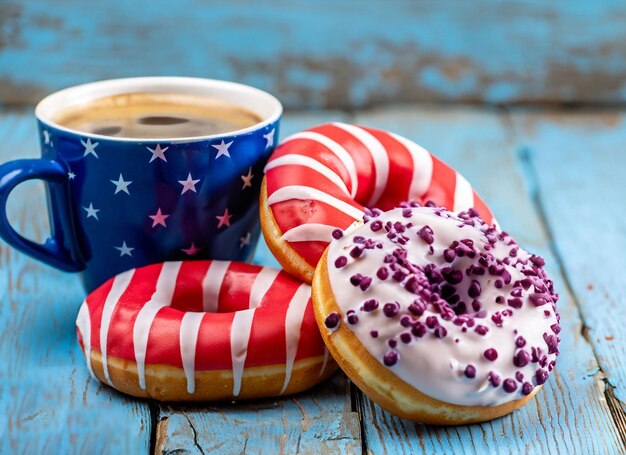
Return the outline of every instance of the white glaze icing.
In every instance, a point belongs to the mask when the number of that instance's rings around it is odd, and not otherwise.
[[[183,367],[187,382],[187,392],[192,395],[195,391],[195,365],[197,341],[200,327],[204,314],[200,312],[185,312],[182,319],[179,333],[181,356]]]
[[[362,218],[363,212],[355,207],[324,192],[314,188],[299,185],[283,186],[276,190],[273,194],[268,197],[267,202],[270,206],[277,203],[295,199],[300,200],[313,200],[323,202],[336,208],[356,220]]]
[[[470,183],[467,180],[467,179],[457,172],[456,175],[456,182],[454,198],[454,212],[458,212],[466,210],[474,206],[473,190]]]
[[[254,317],[255,308],[235,312],[231,328],[231,352],[233,379],[233,394],[236,398],[240,393],[245,362],[247,355],[248,345]]]
[[[413,174],[407,200],[419,200],[427,191],[431,184],[433,169],[433,163],[431,154],[425,149],[416,143],[406,138],[396,134],[389,133],[408,150],[413,160]]]
[[[355,136],[361,143],[363,143],[370,154],[375,168],[375,181],[374,190],[367,204],[370,207],[374,207],[385,189],[386,188],[389,174],[389,157],[387,152],[379,140],[367,131],[357,126],[338,122],[332,124]]]
[[[76,322],[76,326],[82,337],[83,348],[89,374],[93,377],[95,377],[92,366],[91,353],[91,321],[89,311],[86,300],[85,300],[80,307]]]
[[[145,390],[146,386],[145,375],[145,360],[150,330],[155,317],[159,310],[164,307],[171,305],[173,296],[176,286],[177,277],[182,263],[178,262],[166,262],[164,263],[156,283],[156,289],[151,298],[141,309],[138,314],[133,329],[133,338],[134,350],[140,388]]]
[[[107,296],[103,307],[100,330],[100,340],[101,352],[104,375],[106,380],[109,385],[112,385],[108,369],[108,362],[107,347],[109,328],[114,310],[120,298],[128,286],[133,276],[135,270],[133,269],[116,276],[114,279],[112,286]]]
[[[230,265],[230,261],[212,261],[207,271],[202,283],[203,295],[203,310],[206,312],[215,313],[218,309],[219,296],[224,277]]]
[[[306,307],[311,297],[311,287],[306,284],[302,284],[297,290],[290,302],[286,315],[285,324],[286,349],[285,376],[284,382],[280,392],[281,396],[286,391],[291,379],[293,367],[299,344],[302,323]]]
[[[306,167],[315,171],[321,174],[334,183],[347,195],[351,196],[342,178],[332,170],[317,160],[304,155],[291,154],[287,154],[274,159],[267,164],[264,170],[267,174],[268,170],[278,167],[288,165],[296,165]]]
[[[249,300],[249,308],[255,308],[259,306],[263,298],[272,285],[279,274],[280,270],[268,267],[265,267],[257,274],[251,288]]]
[[[316,223],[309,223],[305,224],[299,225],[287,231],[281,236],[281,240],[289,242],[298,242],[319,241],[330,242],[332,238],[332,232],[337,228],[334,226]]]
[[[344,147],[328,137],[316,132],[308,131],[304,131],[292,135],[283,140],[282,144],[293,140],[304,139],[314,141],[324,146],[336,156],[342,163],[346,169],[350,178],[351,188],[350,195],[354,198],[357,192],[358,186],[358,181],[355,163],[351,155],[346,151]]]
[[[395,375],[415,388],[432,397],[448,403],[471,406],[493,406],[521,398],[521,382],[516,381],[517,389],[514,393],[506,393],[502,386],[494,387],[487,380],[488,372],[493,371],[502,378],[514,379],[517,371],[524,375],[523,381],[532,382],[539,364],[530,362],[523,367],[515,367],[513,358],[519,350],[513,341],[520,335],[526,339],[525,349],[541,347],[549,362],[555,360],[556,354],[548,354],[547,344],[543,337],[544,333],[552,335],[551,327],[557,324],[557,318],[550,304],[537,307],[530,303],[528,293],[534,291],[524,291],[522,308],[512,310],[512,316],[505,318],[501,328],[490,319],[493,312],[511,308],[505,304],[495,304],[496,295],[504,295],[507,299],[512,285],[508,284],[497,290],[493,284],[496,278],[489,274],[479,277],[483,291],[479,298],[483,309],[487,310],[487,317],[474,320],[489,329],[487,335],[481,336],[471,328],[464,334],[461,327],[439,317],[439,324],[447,330],[447,336],[438,339],[430,330],[421,338],[412,337],[408,345],[400,341],[400,334],[412,330],[399,324],[400,316],[409,315],[416,319],[406,308],[418,297],[390,277],[384,281],[376,277],[377,269],[384,265],[384,257],[400,246],[387,238],[385,228],[375,233],[370,228],[371,222],[345,233],[342,239],[332,241],[327,252],[330,284],[340,310],[341,324],[350,329],[373,357],[383,364],[383,358],[391,349],[387,342],[392,339],[397,340],[398,362],[389,368]],[[454,240],[472,239],[478,250],[483,252],[487,239],[480,230],[469,226],[459,227],[460,219],[436,216],[433,208],[413,208],[411,218],[402,217],[402,209],[395,209],[385,213],[374,220],[409,223],[414,225],[403,234],[410,239],[406,246],[408,260],[419,267],[434,262],[438,267],[447,266],[441,254]],[[383,249],[367,249],[360,258],[354,259],[349,256],[355,234],[383,243]],[[434,255],[429,255],[426,243],[420,239],[417,233],[424,225],[430,226],[434,233]],[[349,278],[357,273],[374,278],[366,292],[350,284]],[[391,318],[384,316],[382,309],[384,303],[395,301],[400,304],[400,315]],[[374,297],[380,302],[379,308],[369,313],[360,310],[363,302]],[[508,257],[510,248],[500,242],[489,252],[500,258]],[[511,284],[526,277],[512,264],[504,268],[512,275]],[[469,280],[466,276],[456,289],[459,295],[467,296]],[[499,351],[496,361],[488,361],[483,354],[490,347]],[[346,315],[349,310],[354,310],[360,319],[356,325],[348,324]],[[440,316],[430,304],[418,321],[425,321],[428,316]],[[475,379],[465,377],[464,372],[468,363],[476,367]],[[333,264],[340,255],[348,258],[347,266],[337,269]],[[473,261],[464,256],[457,265],[461,271]],[[520,249],[517,257],[526,259],[531,255]],[[370,333],[373,329],[378,331],[378,338],[373,338]]]

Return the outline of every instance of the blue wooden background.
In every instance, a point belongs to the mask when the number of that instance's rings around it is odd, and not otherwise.
[[[561,296],[559,304],[563,319],[562,350],[555,375],[533,401],[514,414],[485,424],[445,428],[420,425],[395,418],[368,400],[340,374],[309,392],[282,399],[189,407],[127,398],[89,378],[75,338],[74,321],[83,293],[75,276],[54,271],[0,244],[0,453],[323,453],[581,453],[626,453],[626,280],[626,181],[626,2],[614,0],[552,2],[540,1],[442,0],[438,1],[310,0],[150,1],[0,0],[0,161],[37,155],[38,140],[31,108],[42,96],[65,86],[105,78],[145,75],[182,75],[229,79],[255,85],[275,93],[287,106],[283,135],[335,119],[396,131],[424,145],[465,174],[495,212],[501,224],[528,249],[545,256]],[[8,202],[12,222],[24,235],[41,240],[48,233],[42,186],[32,182],[19,187]],[[274,262],[266,248],[259,245],[256,261]]]
[[[103,78],[145,75],[185,75],[242,81],[276,93],[289,108],[331,107],[354,108],[389,102],[431,101],[491,103],[622,103],[626,98],[626,5],[622,0],[576,0],[553,2],[542,0],[419,1],[397,0],[278,0],[274,1],[234,0],[197,1],[135,0],[82,1],[78,0],[1,0],[0,5],[0,105],[32,104],[45,94],[62,87]]]

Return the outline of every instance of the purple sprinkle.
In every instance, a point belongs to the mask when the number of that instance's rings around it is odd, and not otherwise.
[[[475,280],[472,280],[468,289],[468,293],[469,297],[474,298],[476,298],[480,296],[481,292],[481,287],[479,282]]]
[[[395,271],[393,275],[393,279],[398,282],[401,282],[406,277],[406,273],[405,273],[401,270],[399,269]]]
[[[542,369],[538,369],[535,374],[535,378],[538,385],[540,385],[544,384],[547,380],[548,376],[548,372],[546,370]]]
[[[375,299],[370,299],[366,301],[365,301],[362,308],[364,312],[371,312],[377,309],[379,305],[379,302]]]
[[[516,346],[521,348],[525,346],[526,345],[526,341],[524,337],[522,336],[518,336],[515,341]]]
[[[534,387],[533,386],[531,383],[527,382],[525,382],[522,387],[522,394],[524,395],[528,395],[532,392]]]
[[[420,338],[424,336],[427,332],[427,328],[422,324],[418,322],[413,327],[411,331],[412,334],[416,337]]]
[[[426,308],[425,304],[419,300],[415,300],[413,303],[408,306],[408,310],[412,313],[418,316],[421,316],[424,312]]]
[[[499,279],[495,281],[494,286],[499,289],[502,288],[503,284],[502,280]]]
[[[392,339],[388,340],[388,343],[389,347],[394,348],[397,346],[397,341],[395,339]]]
[[[544,333],[543,337],[548,347],[548,353],[551,354],[557,353],[558,355],[558,339],[555,335],[551,335]]]
[[[468,364],[465,369],[464,374],[467,378],[474,378],[476,374],[476,369],[473,365],[469,364]]]
[[[551,324],[551,329],[555,334],[559,334],[561,330],[561,326],[558,324],[553,324],[552,326]]]
[[[371,223],[370,228],[373,232],[377,232],[381,230],[382,228],[382,223],[380,220],[376,220]]]
[[[522,350],[518,351],[513,358],[513,362],[515,366],[521,368],[525,366],[530,362],[531,358],[530,354],[526,351],[522,349]]]
[[[400,324],[404,327],[409,327],[412,325],[412,321],[413,321],[410,317],[405,315],[400,320]]]
[[[344,267],[347,263],[347,258],[344,256],[339,256],[335,261],[335,266],[336,268],[340,268]]]
[[[439,326],[439,322],[437,317],[435,316],[428,316],[426,319],[426,326],[431,329],[435,328],[435,327]]]
[[[383,266],[384,267],[380,267],[377,272],[377,276],[380,280],[384,280],[383,281],[387,279],[389,275],[389,272],[387,268]]]
[[[410,209],[404,209],[402,212],[403,217],[408,218],[410,218],[412,215],[412,210]]]
[[[383,359],[384,361],[385,366],[390,367],[396,364],[398,360],[398,356],[397,352],[393,351],[390,351],[385,354]]]
[[[401,334],[400,335],[400,339],[403,343],[408,344],[412,339],[411,333],[405,332]]]
[[[361,280],[359,286],[362,291],[366,291],[370,286],[372,281],[372,278],[367,276],[364,276]]]
[[[521,298],[516,297],[516,298],[509,299],[507,300],[507,304],[513,308],[518,309],[522,308],[523,302]]]
[[[523,382],[523,380],[524,376],[522,372],[518,371],[515,376],[518,382]]]
[[[358,323],[358,316],[355,314],[349,314],[347,317],[347,321],[350,325],[354,325]]]
[[[432,229],[427,225],[425,225],[418,231],[418,235],[422,240],[428,244],[432,244],[434,241],[434,237]]]
[[[529,299],[533,305],[537,307],[545,305],[548,301],[548,296],[544,293],[534,293],[529,295]]]
[[[459,270],[454,270],[450,268],[445,268],[441,270],[441,271],[446,281],[452,285],[455,285],[461,283],[463,279],[463,273]]]
[[[446,262],[450,263],[453,262],[456,256],[456,252],[452,249],[445,249],[443,253],[443,256]]]
[[[484,351],[484,356],[487,360],[491,361],[495,361],[497,359],[498,355],[497,351],[493,348],[490,348]]]
[[[338,326],[339,322],[339,317],[338,313],[334,312],[328,315],[325,320],[325,325],[328,329],[332,329]]]
[[[535,265],[538,267],[543,267],[545,264],[545,260],[541,257],[533,255],[530,257],[530,261]]]
[[[398,314],[399,310],[399,304],[396,302],[388,302],[390,303],[386,303],[383,307],[383,313],[384,313],[386,317],[390,318],[394,317]]]
[[[477,333],[482,336],[486,335],[488,331],[488,328],[485,326],[481,325],[477,325],[474,330]]]
[[[356,274],[351,276],[350,279],[350,283],[354,286],[358,286],[360,283],[363,277],[360,273],[358,273]]]
[[[343,236],[343,231],[340,229],[334,229],[332,232],[332,234],[333,238],[338,239],[342,238]]]
[[[355,246],[350,252],[350,256],[354,258],[357,258],[361,256],[363,252],[363,248],[359,247],[360,246]]]
[[[378,332],[377,330],[374,330],[370,331],[370,333],[371,337],[376,338],[378,337]]]
[[[503,387],[504,391],[508,393],[512,393],[517,389],[517,385],[513,379],[506,378],[503,382]]]
[[[497,387],[500,385],[501,381],[501,379],[499,375],[492,371],[491,370],[488,374],[488,379],[492,386]]]
[[[434,335],[438,338],[443,338],[447,336],[447,331],[445,327],[439,326],[437,327],[436,327],[434,331]]]

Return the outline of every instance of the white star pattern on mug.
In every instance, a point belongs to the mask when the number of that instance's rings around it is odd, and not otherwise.
[[[99,142],[96,142],[92,143],[90,139],[89,137],[86,141],[81,140],[81,144],[85,147],[83,158],[90,154],[94,156],[95,158],[99,158],[99,157],[95,150],[96,148],[99,144]]]
[[[94,218],[98,221],[99,221],[97,213],[98,211],[99,213],[100,209],[96,209],[94,208],[92,203],[90,203],[88,208],[84,206],[82,207],[87,213],[87,218],[93,217]]]
[[[216,156],[215,159],[217,159],[221,156],[226,156],[230,158],[231,158],[229,151],[229,147],[233,144],[234,140],[227,143],[226,144],[224,140],[222,140],[220,144],[216,145],[210,145],[218,151]]]
[[[270,130],[268,133],[263,135],[266,141],[266,148],[268,148],[273,147],[274,143],[274,141],[275,129]]]
[[[250,167],[247,175],[242,175],[240,176],[244,183],[242,189],[242,190],[248,187],[252,188],[252,180],[254,177],[253,173],[252,175],[251,167]]]
[[[201,179],[196,179],[194,180],[191,175],[189,172],[186,180],[179,180],[178,183],[184,186],[182,190],[181,195],[184,194],[188,191],[192,191],[196,193],[197,193],[195,186],[200,180]]]
[[[217,227],[218,229],[224,226],[229,227],[230,225],[230,219],[233,215],[229,214],[228,208],[226,208],[224,214],[221,216],[216,216],[219,222]]]
[[[116,249],[121,252],[120,253],[120,257],[124,256],[128,256],[132,257],[132,251],[136,248],[128,247],[125,241],[123,241],[122,245],[119,247],[113,247]]]
[[[171,215],[167,214],[163,214],[160,207],[159,207],[156,214],[152,215],[149,215],[149,218],[153,219],[152,228],[154,228],[159,225],[164,226],[162,227],[167,227],[165,220]]]
[[[149,163],[151,163],[158,158],[159,159],[165,162],[167,162],[167,160],[165,156],[165,152],[170,148],[166,147],[162,148],[160,144],[157,144],[155,148],[153,149],[149,147],[145,147],[152,153],[151,159],[150,157]]]
[[[121,172],[117,181],[113,180],[111,180],[111,184],[112,183],[116,186],[115,193],[113,194],[117,194],[120,192],[124,192],[129,195],[130,195],[130,193],[128,189],[128,186],[134,182],[130,181],[125,181],[122,175]]]

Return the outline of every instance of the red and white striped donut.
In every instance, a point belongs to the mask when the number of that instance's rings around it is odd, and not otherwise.
[[[295,393],[315,385],[333,373],[336,367],[322,341],[312,308],[310,286],[299,282],[280,270],[242,263],[222,261],[186,261],[157,264],[127,271],[109,280],[89,295],[81,307],[77,319],[78,340],[85,356],[90,373],[105,383],[127,394],[167,401],[195,401],[255,398]]]
[[[494,222],[492,213],[463,176],[417,144],[401,136],[380,130],[342,123],[332,123],[318,126],[286,138],[269,159],[262,188],[260,213],[263,233],[269,248],[286,271],[307,283],[311,282],[315,268],[327,246],[335,228],[345,229],[356,221],[361,221],[366,207],[388,210],[403,201],[414,200],[422,203],[430,200],[455,212],[474,207],[488,223]]]

